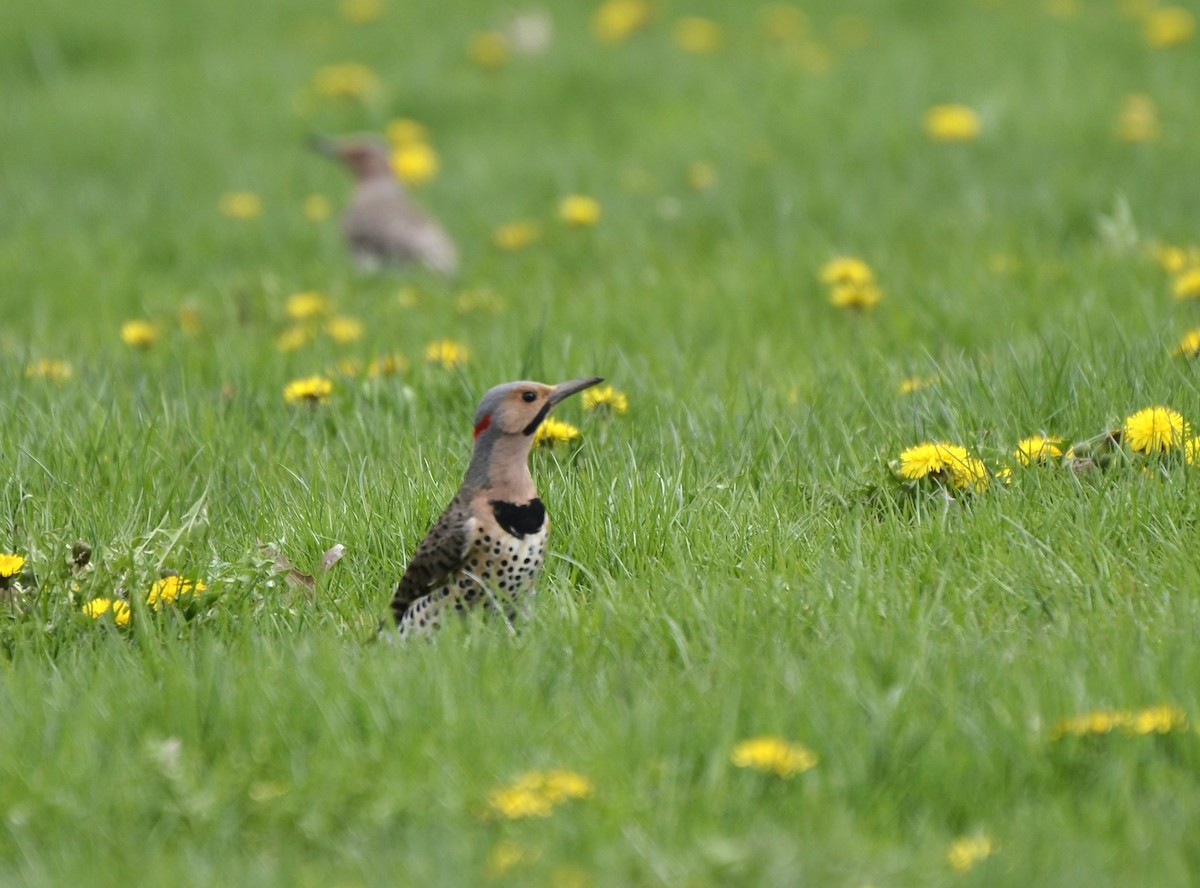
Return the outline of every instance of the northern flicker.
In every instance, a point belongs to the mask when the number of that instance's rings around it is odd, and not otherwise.
[[[314,149],[341,162],[355,176],[355,187],[351,200],[341,218],[342,231],[355,262],[361,269],[374,270],[385,264],[419,263],[443,275],[453,275],[459,266],[454,242],[439,224],[413,202],[404,186],[394,175],[386,147],[381,141],[368,137],[352,137],[338,140],[317,138],[312,141]]]
[[[571,395],[604,381],[600,378],[586,378],[550,385],[523,380],[493,387],[483,397],[474,416],[474,449],[464,480],[455,497],[418,546],[390,601],[392,614],[399,636],[428,635],[437,629],[447,614],[479,607],[500,612],[511,622],[531,593],[543,564],[550,523],[529,471],[528,460],[535,432],[554,406]]]

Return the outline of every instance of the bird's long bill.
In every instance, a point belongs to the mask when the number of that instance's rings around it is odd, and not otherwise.
[[[548,400],[549,405],[553,406],[570,396],[604,381],[602,377],[593,377],[573,380],[556,384]]]

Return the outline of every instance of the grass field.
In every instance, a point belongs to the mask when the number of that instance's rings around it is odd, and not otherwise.
[[[1200,321],[1200,300],[1187,298],[1188,248],[1200,242],[1200,61],[1192,13],[1115,0],[810,2],[797,14],[716,0],[607,6],[560,2],[544,7],[554,35],[540,54],[494,37],[525,9],[465,0],[126,3],[49,0],[0,9],[0,71],[5,133],[0,154],[0,552],[25,560],[0,587],[0,883],[16,885],[475,885],[614,886],[1189,885],[1200,870],[1200,465],[1187,465],[1185,429],[1168,430],[1168,454],[1142,456],[1126,417],[1158,405],[1200,424],[1198,366],[1171,351]],[[597,373],[629,397],[625,415],[588,414],[575,398],[556,412],[583,432],[579,445],[535,451],[531,467],[556,526],[535,610],[514,638],[496,624],[469,620],[428,644],[368,644],[409,554],[462,479],[476,398],[492,384],[523,377],[553,382]],[[421,122],[441,167],[415,194],[459,241],[464,269],[452,282],[418,270],[370,276],[354,271],[335,225],[350,180],[305,145],[312,133],[381,132],[398,117]],[[952,470],[906,483],[893,474],[905,449],[937,440],[963,446],[986,467],[960,488]],[[820,271],[839,255],[868,265],[883,299],[867,311],[834,307]],[[323,293],[346,340],[288,317],[289,295]],[[1072,459],[1021,466],[1018,439],[1058,435]],[[285,404],[284,385],[316,373],[334,381],[327,404]],[[559,200],[574,193],[598,201],[599,221],[575,228],[558,219]],[[930,136],[928,109],[961,103],[959,141]],[[541,234],[522,250],[496,247],[495,230],[523,219]],[[470,351],[457,368],[424,361],[426,345],[449,337]],[[314,583],[289,583],[261,547],[270,543]],[[148,321],[146,347],[122,342],[123,324]],[[398,353],[409,368],[369,375],[369,362]],[[154,609],[148,592],[183,589],[175,603]],[[779,738],[749,763],[742,741]],[[321,554],[340,543],[345,557],[324,571]],[[87,566],[72,566],[74,544],[91,549]]]

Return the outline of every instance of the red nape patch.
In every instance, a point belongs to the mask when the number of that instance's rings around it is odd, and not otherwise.
[[[474,428],[474,438],[478,438],[490,425],[491,419],[492,418],[491,414],[486,414]]]

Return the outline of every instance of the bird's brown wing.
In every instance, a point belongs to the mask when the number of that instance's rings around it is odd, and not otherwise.
[[[391,604],[391,610],[396,623],[400,622],[408,608],[415,602],[464,566],[469,549],[471,532],[474,521],[466,504],[456,499],[442,514],[418,546],[403,576],[397,585]]]

